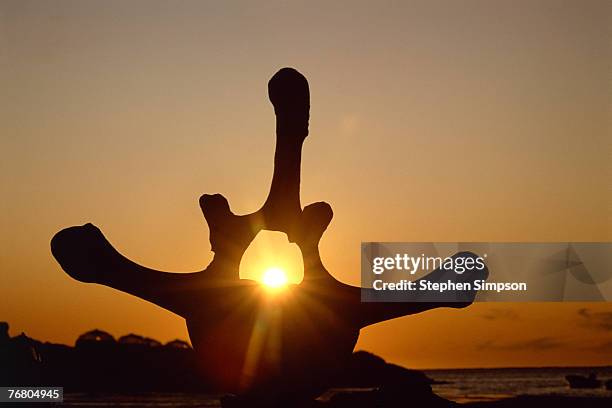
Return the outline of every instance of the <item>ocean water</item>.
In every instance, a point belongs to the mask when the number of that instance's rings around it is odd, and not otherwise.
[[[603,397],[612,398],[612,392],[602,387],[598,389],[570,389],[565,379],[565,375],[572,374],[588,375],[593,372],[602,380],[612,379],[612,367],[599,367],[595,368],[532,368],[484,369],[426,370],[426,374],[435,380],[444,383],[432,385],[435,393],[445,398],[461,403],[497,400],[522,395],[582,397]],[[221,407],[218,395],[205,395],[174,393],[114,394],[102,394],[96,395],[75,393],[67,393],[63,406],[96,408],[117,407],[148,407],[155,408],[170,407],[174,408]]]
[[[489,369],[425,370],[429,377],[446,383],[432,385],[434,392],[443,397],[458,402],[470,402],[502,399],[522,395],[584,397],[605,397],[612,398],[612,391],[607,390],[603,387],[596,389],[570,389],[564,377],[569,374],[589,375],[596,372],[598,379],[605,381],[612,378],[612,367],[579,368],[571,367],[569,368],[523,368]]]

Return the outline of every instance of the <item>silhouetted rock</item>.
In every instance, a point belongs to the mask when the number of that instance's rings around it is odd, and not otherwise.
[[[8,341],[10,337],[9,336],[9,324],[6,322],[0,322],[0,344],[2,344]]]
[[[206,392],[211,390],[199,375],[195,362],[195,353],[188,343],[178,339],[161,346],[158,341],[135,334],[121,336],[117,342],[109,333],[99,330],[93,330],[78,337],[75,347],[50,343],[42,343],[23,334],[9,339],[0,345],[0,380],[2,384],[29,386],[48,386],[61,384],[66,391],[115,392],[167,391],[176,392]],[[333,382],[335,388],[361,388],[370,390],[331,392],[326,405],[330,407],[364,407],[369,406],[392,407],[409,400],[430,407],[444,406],[449,402],[433,395],[430,385],[433,381],[421,372],[386,363],[382,358],[370,353],[361,351],[352,354],[347,365]],[[223,406],[250,407],[264,406],[262,400],[252,400],[247,397],[225,397]]]
[[[80,335],[76,342],[76,347],[84,346],[85,345],[89,345],[93,343],[98,344],[108,344],[106,345],[117,343],[114,337],[108,333],[97,329],[95,329]]]
[[[123,336],[118,339],[118,343],[125,345],[129,345],[145,347],[158,347],[162,346],[162,343],[154,339],[149,338],[134,334],[129,334],[124,336]]]
[[[597,379],[596,373],[591,373],[588,377],[581,375],[567,375],[565,378],[569,384],[570,388],[585,389],[589,389],[598,388],[602,386],[602,381]]]
[[[398,365],[386,363],[384,359],[369,352],[359,351],[354,353],[347,367],[334,386],[338,388],[368,388],[372,390],[344,391],[339,391],[330,396],[328,406],[333,407],[388,407],[405,406],[409,403],[415,406],[442,407],[453,405],[453,403],[434,394],[431,387],[433,380],[420,371],[407,369]]]
[[[42,358],[38,350],[39,342],[30,338],[23,333],[19,335],[2,342],[0,353],[0,364],[3,368],[0,372],[4,372],[0,377],[0,384],[20,385],[35,384],[39,382],[41,377],[42,363]]]
[[[109,333],[99,330],[94,330],[80,335],[74,347],[59,344],[43,343],[29,338],[23,334],[0,344],[0,384],[30,386],[45,385],[49,386],[61,384],[68,391],[123,391],[127,392],[144,391],[186,391],[200,392],[207,389],[199,378],[192,349],[184,342],[176,340],[171,347],[161,346],[160,341],[133,334],[121,337],[118,343]]]
[[[178,339],[165,343],[165,347],[173,348],[178,349],[191,349],[191,346],[186,342]]]
[[[339,379],[334,385],[336,387],[373,387],[390,386],[394,384],[409,384],[413,387],[417,386],[425,390],[431,390],[430,385],[434,382],[420,371],[407,369],[403,367],[388,363],[380,357],[368,352],[363,351],[359,351],[354,353],[345,371],[343,371]]]

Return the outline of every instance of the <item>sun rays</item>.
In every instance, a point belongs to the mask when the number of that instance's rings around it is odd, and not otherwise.
[[[276,267],[271,267],[265,271],[261,279],[262,282],[267,288],[275,290],[282,289],[288,282],[287,274],[282,268]]]
[[[266,231],[262,231],[257,236],[245,252],[240,263],[240,278],[255,280],[261,282],[266,288],[276,290],[285,287],[289,284],[297,284],[302,281],[304,272],[304,266],[301,252],[298,246],[289,242],[286,234],[278,232]]]

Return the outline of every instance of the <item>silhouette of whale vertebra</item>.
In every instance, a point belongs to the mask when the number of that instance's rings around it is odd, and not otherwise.
[[[475,293],[460,303],[445,302],[361,303],[361,289],[338,282],[325,268],[319,255],[318,244],[333,216],[332,208],[325,202],[311,204],[302,209],[300,201],[300,170],[302,145],[308,134],[310,99],[307,79],[293,68],[282,68],[269,82],[269,96],[276,114],[276,146],[273,177],[268,196],[261,209],[248,215],[236,215],[230,209],[228,201],[220,194],[202,195],[200,205],[210,230],[210,243],[215,256],[209,266],[202,271],[191,273],[166,273],[141,266],[121,255],[106,239],[99,229],[91,224],[64,229],[56,234],[51,241],[52,253],[65,271],[79,281],[103,284],[152,302],[185,318],[191,340],[202,368],[203,380],[223,391],[236,393],[270,404],[314,397],[327,388],[350,359],[361,328],[383,321],[443,306],[463,308],[473,301]],[[300,247],[304,261],[304,281],[274,295],[266,291],[258,282],[240,279],[238,274],[241,257],[258,232],[265,229],[285,232],[290,240]],[[438,280],[449,272],[437,269],[425,278]],[[486,268],[472,279],[486,279]],[[454,256],[477,257],[470,253],[461,253]]]

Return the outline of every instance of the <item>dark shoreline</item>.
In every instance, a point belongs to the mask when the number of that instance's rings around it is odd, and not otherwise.
[[[490,407],[495,408],[533,407],[577,408],[587,407],[592,408],[602,408],[612,406],[612,396],[608,397],[581,397],[559,396],[534,396],[524,395],[495,401],[479,402],[473,402],[462,404],[467,407],[482,408]]]
[[[204,394],[178,393],[147,393],[113,394],[97,394],[73,393],[66,396],[66,406],[78,406],[84,404],[91,408],[98,408],[108,407],[109,403],[118,407],[125,406],[136,407],[140,406],[155,407],[169,406],[175,408],[200,407],[210,407],[221,406],[217,396]],[[612,397],[603,397],[599,398],[591,397],[536,396],[519,396],[500,400],[463,403],[453,405],[474,408],[550,407],[563,408],[580,408],[584,407],[599,408],[609,407],[612,401]],[[354,400],[348,405],[344,403],[322,402],[311,407],[330,408],[366,408],[369,401],[366,397],[361,403]],[[409,405],[411,401],[397,401],[399,406]],[[425,408],[433,405],[425,404],[419,406]]]
[[[192,348],[188,343],[177,340],[164,345],[155,340],[132,334],[116,339],[106,332],[95,330],[83,334],[73,347],[59,344],[44,343],[21,334],[12,338],[8,336],[8,324],[4,323],[0,339],[0,368],[0,385],[27,386],[40,386],[51,385],[64,387],[66,406],[106,407],[111,406],[174,407],[220,406],[219,395],[200,380]],[[334,408],[389,407],[410,405],[420,407],[443,407],[463,405],[473,407],[516,407],[520,406],[593,407],[612,406],[612,390],[599,395],[559,395],[555,393],[536,395],[522,395],[528,388],[505,387],[503,375],[499,383],[495,373],[511,373],[515,378],[531,380],[523,374],[533,370],[547,370],[556,372],[546,374],[546,378],[553,378],[557,385],[565,373],[604,371],[604,380],[612,377],[612,366],[588,367],[525,367],[413,370],[389,363],[370,353],[360,351],[354,353],[349,365],[335,382],[327,398],[320,398],[313,406]],[[464,379],[480,384],[480,377],[494,386],[487,388],[461,388]],[[442,387],[449,385],[448,391],[458,390],[459,394],[445,393]],[[239,406],[251,407],[248,403]]]

